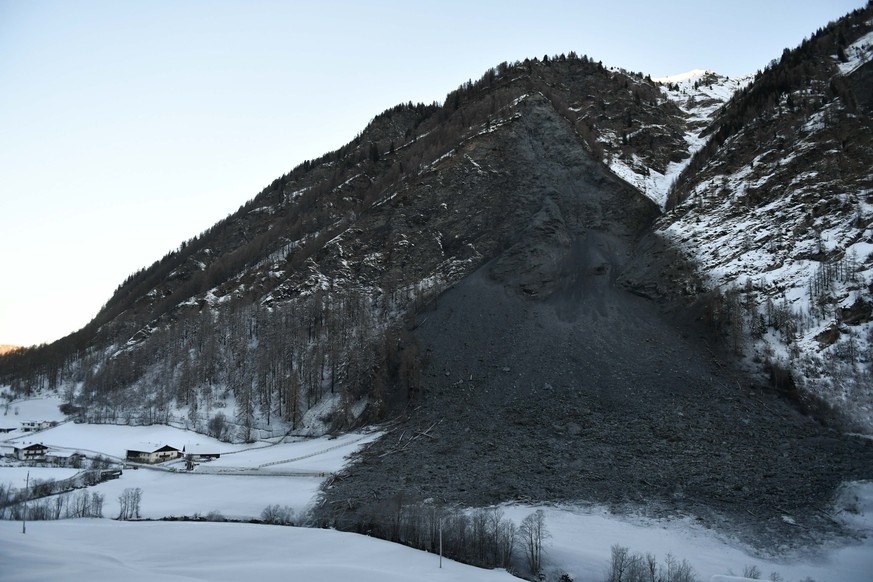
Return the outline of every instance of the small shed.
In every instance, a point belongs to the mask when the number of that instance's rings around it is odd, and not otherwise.
[[[182,449],[183,455],[189,464],[193,462],[208,462],[220,458],[220,453],[211,448],[210,445],[204,445],[200,443],[188,443]]]
[[[206,462],[220,458],[220,453],[214,452],[194,452],[192,453],[188,453],[185,455],[187,459],[200,462]]]

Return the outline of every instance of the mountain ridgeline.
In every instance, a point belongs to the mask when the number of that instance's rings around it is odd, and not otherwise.
[[[122,283],[90,325],[57,342],[0,355],[0,381],[14,397],[49,390],[64,394],[66,413],[87,422],[170,423],[238,442],[286,434],[315,434],[383,421],[395,435],[378,441],[347,474],[333,482],[313,520],[411,542],[397,526],[403,512],[427,499],[466,506],[514,500],[595,501],[618,505],[648,501],[706,516],[727,515],[802,543],[809,532],[833,526],[817,509],[844,479],[873,478],[873,441],[844,436],[838,429],[873,431],[873,99],[873,7],[869,5],[822,29],[743,85],[711,73],[681,83],[610,68],[576,53],[502,64],[448,94],[443,104],[402,104],[379,114],[350,144],[291,170],[221,222]]]
[[[621,146],[658,167],[682,145],[682,112],[664,99],[656,85],[642,76],[607,70],[601,64],[572,54],[502,65],[447,95],[444,106],[403,104],[378,115],[353,142],[317,160],[308,161],[278,179],[232,215],[123,283],[89,326],[51,345],[29,349],[3,361],[4,378],[18,394],[44,389],[68,391],[72,406],[93,421],[166,422],[183,409],[188,422],[199,431],[219,411],[250,438],[250,429],[285,430],[297,428],[303,416],[328,394],[349,404],[366,398],[371,413],[416,391],[416,372],[406,360],[420,361],[402,323],[453,284],[513,245],[526,244],[530,218],[555,209],[580,224],[591,220],[582,201],[561,209],[548,202],[558,194],[572,195],[575,176],[551,175],[555,165],[580,165],[566,151],[569,146],[597,161],[611,145],[600,142],[597,132],[639,126],[638,146]],[[632,216],[634,234],[655,218],[657,207],[625,186],[628,195],[621,205],[604,209],[616,225],[624,213]],[[504,143],[521,132],[539,135],[521,151]],[[533,265],[527,292],[534,295],[542,283]],[[383,383],[390,394],[373,398],[370,389]],[[548,142],[553,126],[561,129],[561,142]],[[599,179],[617,185],[613,176]]]

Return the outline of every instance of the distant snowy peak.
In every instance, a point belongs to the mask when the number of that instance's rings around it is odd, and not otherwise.
[[[693,69],[693,70],[683,73],[656,78],[651,79],[654,83],[664,84],[677,83],[685,81],[694,80],[709,74],[715,74],[714,71],[707,69]]]
[[[714,99],[723,103],[730,99],[735,92],[750,84],[754,79],[754,75],[748,75],[732,78],[720,75],[712,70],[695,69],[690,72],[653,79],[655,83],[659,84],[670,99],[680,105],[691,96],[698,98],[704,97]]]
[[[724,105],[738,92],[753,82],[755,76],[751,75],[733,78],[722,76],[710,70],[703,71],[701,75],[695,76],[691,74],[702,70],[696,68],[695,71],[681,75],[676,75],[662,79],[676,79],[683,76],[684,80],[659,82],[661,89],[668,99],[681,108],[688,116],[689,125],[688,130],[690,134],[697,134],[713,121],[718,110]],[[692,154],[696,151],[692,146]]]

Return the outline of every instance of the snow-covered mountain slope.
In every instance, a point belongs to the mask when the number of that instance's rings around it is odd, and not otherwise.
[[[843,49],[838,55],[840,75],[850,75],[858,69],[873,60],[873,30],[859,37],[854,41]]]
[[[713,122],[716,113],[736,92],[752,82],[751,76],[731,79],[707,70],[696,69],[690,72],[651,80],[659,85],[669,101],[678,107],[684,119],[684,143],[679,149],[680,161],[669,161],[663,170],[653,169],[636,153],[608,158],[605,161],[612,171],[654,201],[663,209],[666,205],[668,189],[707,140],[700,134]],[[644,127],[622,135],[622,139],[625,143],[633,139]]]
[[[866,431],[873,430],[873,230],[873,130],[869,54],[871,8],[820,31],[795,51],[787,51],[781,60],[762,73],[727,106],[709,131],[706,148],[695,158],[670,195],[679,203],[659,221],[657,230],[696,263],[707,288],[720,291],[710,312],[738,352],[746,355],[750,368],[769,369],[773,382],[825,403]]]

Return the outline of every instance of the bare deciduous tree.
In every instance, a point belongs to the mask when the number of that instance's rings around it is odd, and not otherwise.
[[[120,510],[117,519],[122,520],[138,519],[140,516],[140,504],[143,491],[139,488],[126,488],[119,498]]]
[[[536,575],[540,573],[542,568],[542,563],[543,543],[550,535],[546,526],[544,512],[541,510],[537,510],[524,518],[518,529],[518,534],[527,559],[528,565],[532,574]]]
[[[611,547],[611,557],[606,582],[697,582],[696,574],[690,564],[684,560],[680,561],[671,554],[666,555],[664,565],[659,565],[656,556],[650,553],[645,554],[633,553],[626,547],[616,544]]]

